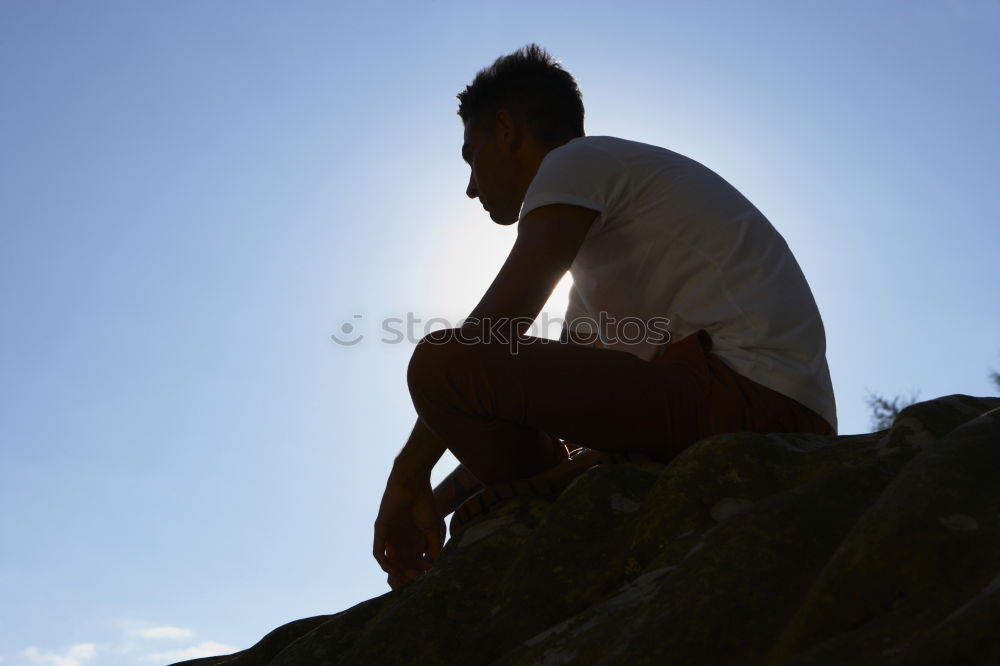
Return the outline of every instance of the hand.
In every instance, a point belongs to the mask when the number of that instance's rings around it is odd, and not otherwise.
[[[402,478],[395,474],[390,474],[374,527],[373,555],[388,576],[387,580],[392,589],[430,569],[434,561],[439,557],[445,536],[445,524],[435,503],[429,479],[415,478]]]

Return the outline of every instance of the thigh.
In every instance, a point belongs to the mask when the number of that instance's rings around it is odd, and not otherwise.
[[[449,382],[474,397],[473,408],[484,418],[498,418],[536,428],[551,435],[590,448],[611,451],[638,451],[666,460],[696,440],[707,415],[708,380],[697,366],[682,358],[652,363],[625,351],[590,347],[530,336],[513,345],[499,342],[442,345],[440,369],[451,375]]]

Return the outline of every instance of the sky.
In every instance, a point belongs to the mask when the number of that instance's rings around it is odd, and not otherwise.
[[[456,96],[494,58],[534,41],[551,51],[578,80],[586,103],[586,132],[658,144],[694,158],[725,177],[763,212],[795,252],[823,316],[842,435],[870,431],[867,391],[929,399],[947,394],[997,395],[989,370],[1000,370],[1000,317],[995,284],[1000,231],[1000,2],[691,2],[403,3],[0,0],[0,536],[0,665],[153,665],[245,648],[279,625],[307,616],[335,613],[389,590],[371,552],[371,530],[388,470],[415,421],[404,374],[414,343],[426,332],[466,317],[488,287],[513,243],[515,228],[496,226],[466,193]],[[568,279],[554,292],[544,311],[557,318],[565,309]],[[384,334],[385,320],[415,318],[403,336]],[[448,454],[433,472],[437,481],[455,464]]]

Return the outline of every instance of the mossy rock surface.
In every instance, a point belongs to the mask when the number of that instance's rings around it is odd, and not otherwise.
[[[555,498],[515,498],[478,517],[448,543],[433,570],[398,589],[337,614],[303,619],[280,627],[252,647],[236,654],[184,662],[188,666],[327,666],[353,664],[506,664],[676,664],[685,666],[739,664],[744,666],[1000,664],[1000,399],[953,395],[915,404],[902,411],[889,431],[836,438],[799,434],[727,434],[701,440],[668,465],[606,464],[589,470]]]

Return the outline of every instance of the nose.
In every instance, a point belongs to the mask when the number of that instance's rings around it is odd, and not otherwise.
[[[474,180],[470,175],[470,179],[467,188],[466,192],[468,197],[473,199],[478,197],[478,190],[475,184]]]

